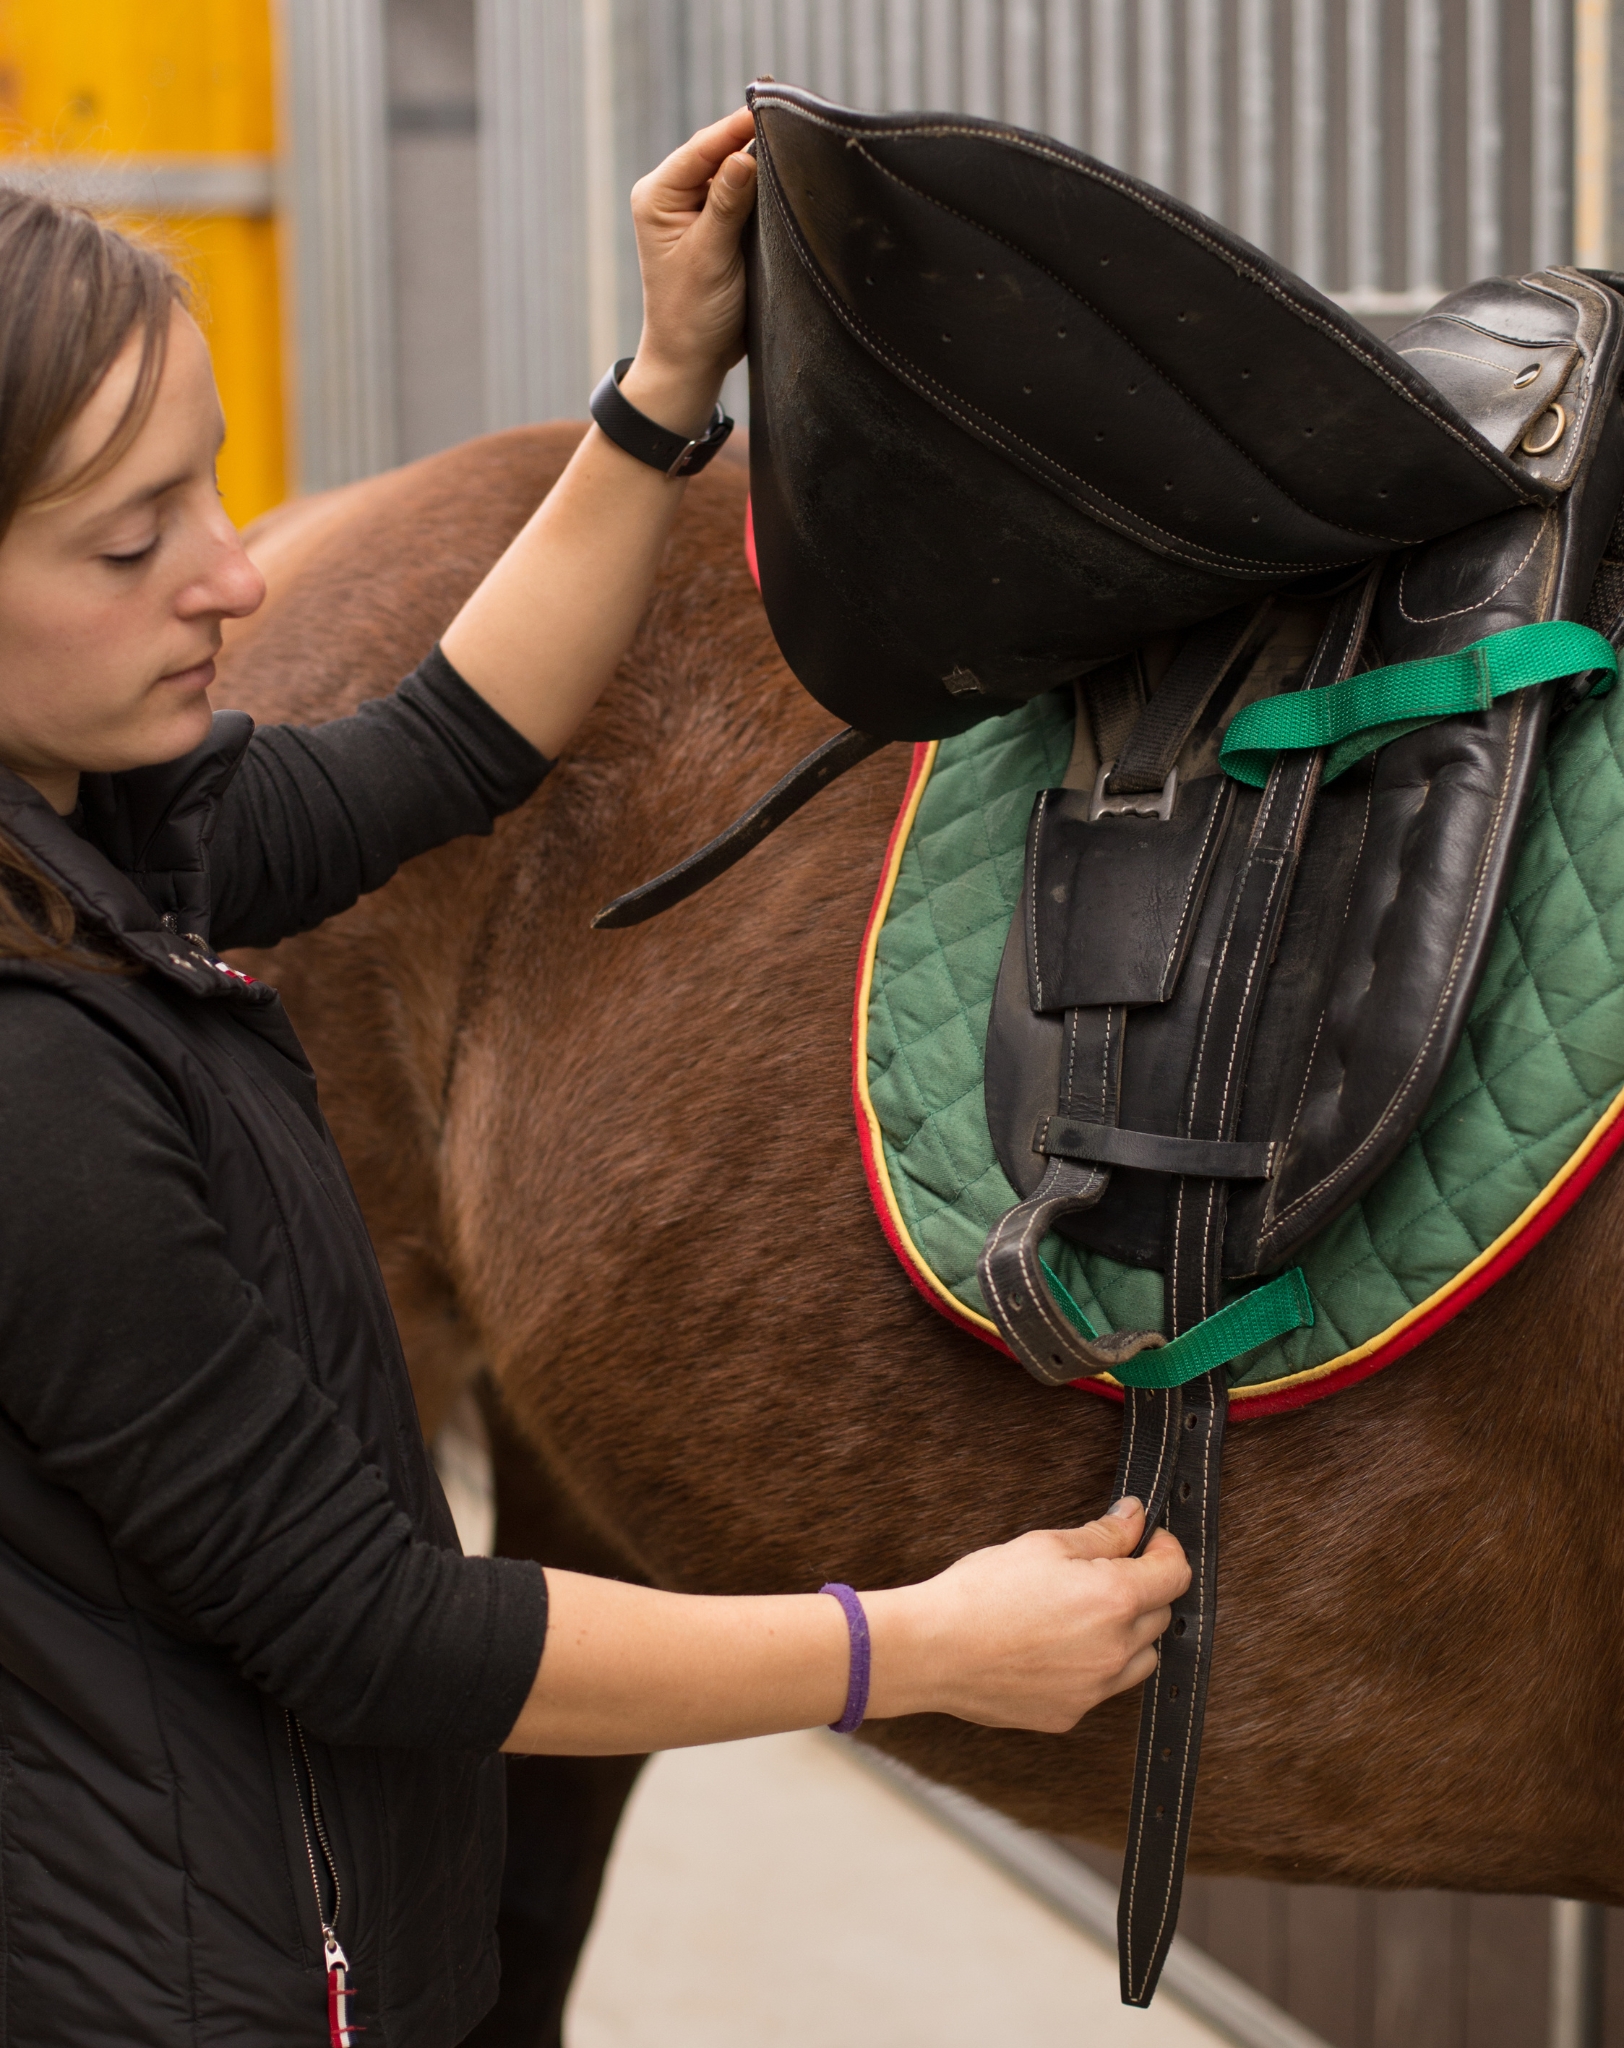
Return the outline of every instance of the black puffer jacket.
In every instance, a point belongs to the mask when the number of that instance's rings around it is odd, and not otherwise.
[[[81,917],[144,971],[131,977],[0,962],[0,1859],[0,2044],[78,2048],[289,2048],[329,2037],[319,1898],[348,1958],[362,2048],[451,2048],[492,2003],[497,1979],[493,1931],[504,1842],[500,1744],[534,1675],[545,1628],[545,1582],[535,1566],[463,1557],[419,1433],[394,1323],[360,1214],[318,1108],[312,1076],[274,992],[221,964],[212,946],[269,941],[331,915],[413,853],[489,822],[532,789],[547,765],[435,655],[391,700],[309,733],[221,714],[211,740],[184,763],[86,782],[82,819],[59,820],[26,784],[0,770],[0,826],[67,890]]]

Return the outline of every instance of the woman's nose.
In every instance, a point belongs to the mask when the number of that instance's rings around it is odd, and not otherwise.
[[[228,528],[205,572],[194,580],[183,594],[180,608],[187,616],[214,615],[226,617],[245,617],[257,610],[264,598],[266,588],[265,577],[250,558],[234,528]]]

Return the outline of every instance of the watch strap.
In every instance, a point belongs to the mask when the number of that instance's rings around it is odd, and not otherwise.
[[[734,422],[718,404],[704,433],[690,439],[662,427],[633,406],[620,391],[620,381],[634,358],[619,359],[605,374],[591,395],[590,414],[601,431],[627,454],[675,479],[697,473],[714,457],[733,430]]]

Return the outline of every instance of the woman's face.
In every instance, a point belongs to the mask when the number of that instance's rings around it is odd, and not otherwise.
[[[0,544],[0,762],[29,780],[63,813],[74,808],[80,771],[117,771],[177,758],[207,737],[211,713],[207,698],[224,619],[251,614],[261,602],[265,587],[220,503],[214,465],[225,430],[206,345],[193,319],[177,307],[171,318],[166,360],[149,415],[134,441],[111,469],[71,496],[24,506]],[[64,436],[51,472],[68,478],[105,445],[121,417],[137,375],[141,340],[135,334]]]

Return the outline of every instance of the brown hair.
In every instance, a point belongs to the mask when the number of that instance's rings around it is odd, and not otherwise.
[[[68,496],[105,473],[131,445],[150,412],[164,363],[171,311],[187,297],[182,279],[160,252],[125,235],[79,208],[16,189],[0,189],[0,542],[23,505]],[[88,958],[76,940],[74,912],[62,892],[14,845],[0,835],[0,958]],[[56,462],[64,436],[130,338],[141,334],[139,371],[123,414],[102,447],[74,472],[59,475]]]

